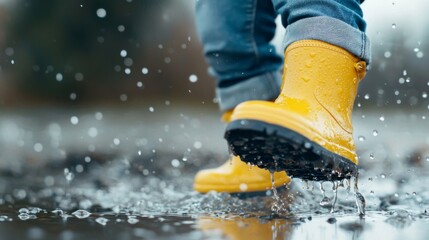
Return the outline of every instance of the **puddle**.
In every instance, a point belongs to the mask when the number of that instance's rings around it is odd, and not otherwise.
[[[317,188],[317,183],[306,182],[295,179],[288,188],[276,192],[268,191],[257,196],[247,198],[221,193],[198,194],[192,190],[193,175],[204,164],[214,166],[226,159],[226,155],[203,149],[196,151],[170,149],[171,145],[153,146],[138,146],[127,154],[119,151],[68,151],[64,158],[52,158],[44,162],[38,162],[31,157],[22,158],[19,167],[3,167],[0,171],[0,230],[4,239],[142,239],[253,239],[364,239],[368,238],[393,239],[426,239],[429,233],[427,226],[429,219],[429,192],[427,188],[429,164],[425,159],[425,149],[399,152],[394,142],[382,149],[371,144],[360,146],[361,164],[359,179],[359,192],[350,191],[350,181],[339,183],[324,182],[321,193]],[[67,136],[69,130],[63,129],[63,135]],[[131,129],[134,124],[127,124]],[[196,143],[192,138],[190,144]]]

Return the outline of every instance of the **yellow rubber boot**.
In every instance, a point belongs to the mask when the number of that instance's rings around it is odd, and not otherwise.
[[[283,82],[281,94],[274,102],[251,101],[243,103],[236,107],[231,117],[231,122],[227,127],[225,136],[233,153],[240,156],[243,161],[265,168],[279,171],[284,169],[289,176],[311,180],[337,180],[350,177],[357,173],[358,159],[356,155],[351,118],[354,101],[359,81],[366,75],[366,64],[345,50],[327,43],[315,40],[303,40],[291,44],[285,51]]]
[[[232,156],[229,160],[221,166],[217,168],[202,170],[197,173],[194,180],[194,189],[199,192],[204,193],[211,191],[233,193],[243,193],[262,192],[272,188],[271,173],[268,171],[254,166],[250,166],[240,160],[240,158],[236,156]],[[285,172],[276,172],[274,175],[274,184],[276,188],[284,185],[290,182],[290,179]],[[226,112],[222,118],[222,120],[228,122],[232,112]]]

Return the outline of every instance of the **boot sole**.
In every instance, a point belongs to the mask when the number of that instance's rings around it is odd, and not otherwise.
[[[240,119],[229,123],[226,129],[225,137],[233,154],[240,156],[243,161],[271,171],[285,171],[291,177],[299,178],[304,180],[323,181],[329,181],[340,180],[356,176],[358,169],[357,165],[350,160],[326,149],[298,133],[287,128],[257,120]]]
[[[229,193],[230,195],[239,199],[245,199],[259,197],[263,197],[272,196],[273,194],[273,189],[267,189],[269,190],[261,191],[247,192],[233,193]],[[276,187],[277,193],[279,194],[283,193],[287,191],[287,188],[284,186],[280,187]],[[268,192],[270,193],[267,193]]]

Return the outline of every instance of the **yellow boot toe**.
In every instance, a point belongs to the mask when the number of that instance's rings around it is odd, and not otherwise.
[[[195,177],[194,184],[194,189],[199,192],[204,193],[211,191],[232,193],[255,192],[260,192],[268,190],[272,188],[271,174],[268,170],[261,169],[255,166],[250,166],[241,161],[239,157],[233,156],[231,160],[226,162],[221,166],[217,168],[203,170],[199,171]],[[273,174],[274,180],[274,185],[276,188],[284,185],[290,182],[290,179],[285,172],[277,172]]]

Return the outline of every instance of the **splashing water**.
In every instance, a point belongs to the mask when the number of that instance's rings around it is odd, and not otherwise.
[[[356,204],[358,209],[358,213],[360,216],[364,216],[365,214],[365,199],[361,193],[357,192],[356,191],[355,196]]]
[[[334,191],[334,199],[332,204],[331,211],[329,212],[333,213],[334,211],[335,205],[337,201],[338,192],[338,188],[340,184],[337,182],[333,182],[333,184],[332,182],[333,186],[332,190]]]
[[[326,196],[326,192],[323,186],[323,182],[321,182],[320,185],[320,189],[323,196],[322,199],[319,204],[320,204],[321,207],[328,208],[332,207],[331,203],[331,199],[330,198]]]
[[[270,172],[270,176],[272,185],[273,199],[274,200],[271,207],[271,210],[276,213],[279,213],[282,208],[282,206],[280,198],[278,194],[277,189],[275,185],[274,174],[274,172]]]

